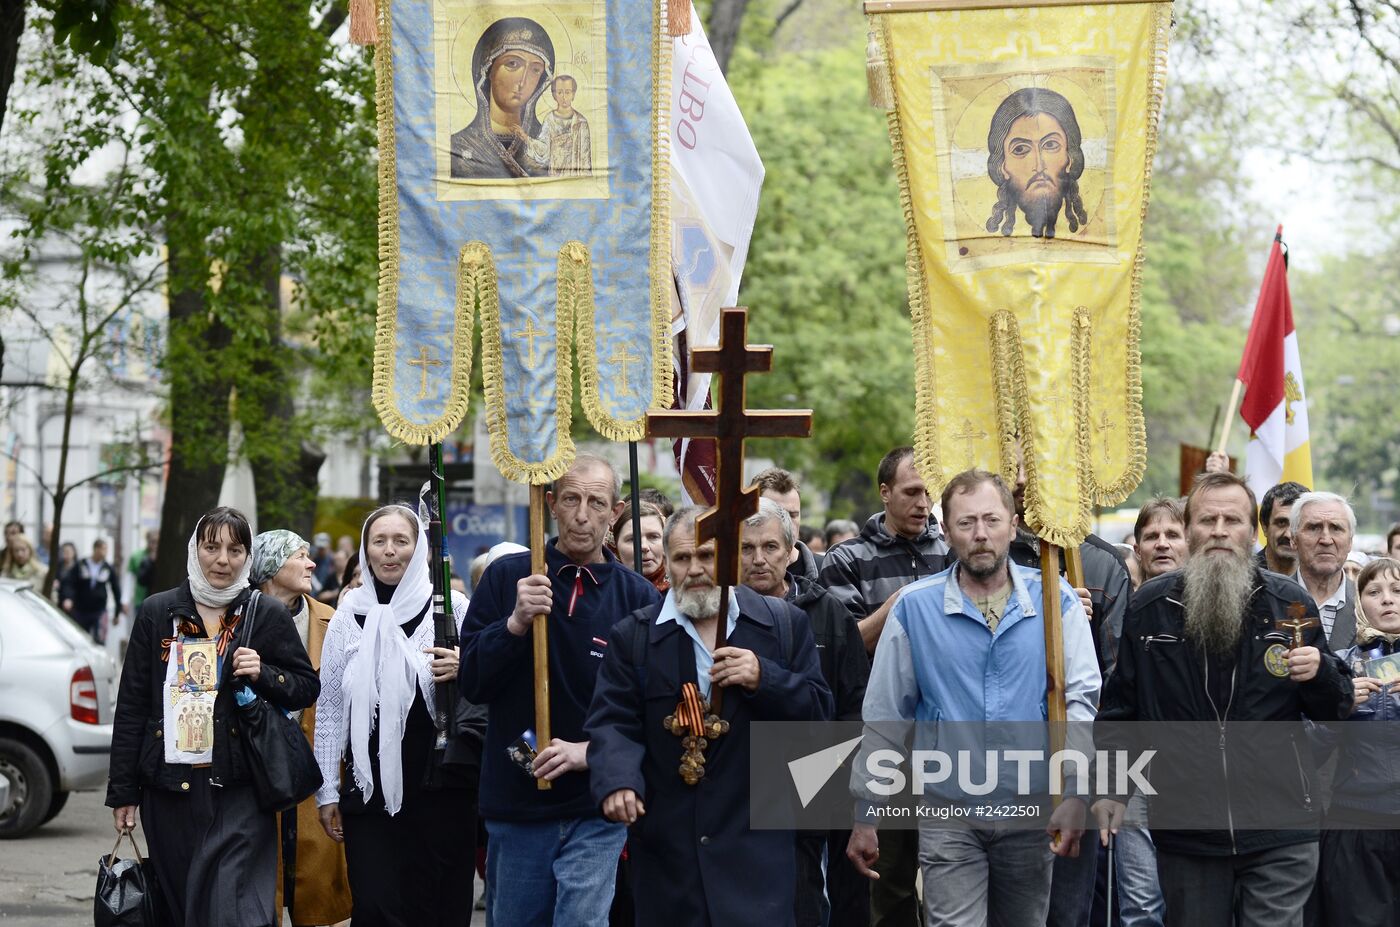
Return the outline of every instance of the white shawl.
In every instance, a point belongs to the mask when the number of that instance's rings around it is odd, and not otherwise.
[[[378,751],[380,779],[386,811],[392,816],[401,808],[403,789],[401,742],[414,697],[422,654],[415,653],[400,626],[418,616],[431,599],[433,590],[429,564],[428,540],[419,520],[417,543],[402,578],[387,605],[379,603],[374,581],[369,581],[347,593],[340,606],[353,614],[366,614],[362,638],[345,671],[353,776],[367,801],[375,791],[369,752],[370,735],[378,709],[379,729]],[[362,535],[361,554],[368,552],[368,535]],[[372,577],[372,569],[366,555],[362,569]]]

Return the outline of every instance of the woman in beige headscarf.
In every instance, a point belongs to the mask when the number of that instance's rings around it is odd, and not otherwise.
[[[298,805],[294,823],[295,845],[295,878],[292,893],[284,897],[284,880],[279,878],[277,912],[288,907],[294,927],[335,924],[346,920],[351,914],[351,898],[343,847],[329,838],[320,826],[315,795]],[[289,530],[262,532],[253,541],[250,583],[287,606],[314,669],[320,671],[323,641],[335,609],[312,596],[312,576],[316,564],[310,559],[308,542]],[[305,736],[314,744],[316,710],[314,705],[301,713],[300,726]],[[283,814],[282,831],[285,836],[293,822]],[[279,853],[279,874],[285,870]]]

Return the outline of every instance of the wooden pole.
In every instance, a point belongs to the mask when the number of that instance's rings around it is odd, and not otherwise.
[[[537,751],[546,748],[551,742],[548,647],[548,613],[534,616],[532,628],[535,707],[535,728]],[[545,485],[532,485],[530,489],[529,520],[530,530],[531,570],[533,574],[547,576],[545,520],[546,516]],[[538,790],[549,790],[552,784],[548,780],[541,778],[536,780]]]
[[[720,585],[720,593],[719,612],[716,629],[714,651],[727,646],[727,621],[730,605],[731,586],[726,585]],[[718,717],[722,709],[723,697],[723,688],[717,685],[711,685],[710,712]]]
[[[1225,453],[1233,421],[1238,411],[1241,392],[1243,385],[1242,381],[1235,379],[1223,424],[1220,438],[1216,451],[1221,454]]]
[[[1060,598],[1059,548],[1042,539],[1040,543],[1040,559],[1042,582],[1047,681],[1047,717],[1049,725],[1051,758],[1064,748],[1067,716],[1065,693],[1065,668],[1061,605]],[[1052,796],[1054,803],[1059,804],[1059,796]],[[1053,839],[1059,840],[1058,832]]]
[[[1064,549],[1065,563],[1065,576],[1071,586],[1076,589],[1085,588],[1085,583],[1081,552],[1078,546]]]

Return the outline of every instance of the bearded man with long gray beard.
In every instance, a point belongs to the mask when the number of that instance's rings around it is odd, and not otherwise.
[[[629,825],[628,852],[637,924],[695,927],[748,924],[782,927],[794,925],[796,842],[794,831],[750,829],[750,723],[757,721],[829,721],[834,701],[823,677],[808,617],[792,604],[737,585],[730,591],[725,647],[715,648],[722,596],[715,581],[716,543],[695,544],[697,506],[678,509],[665,524],[663,542],[671,586],[663,603],[638,610],[615,625],[610,633],[586,725],[590,738],[588,756],[593,800],[608,820]],[[681,775],[683,741],[664,724],[666,716],[683,714],[677,708],[686,685],[693,683],[707,712],[716,692],[725,692],[719,714],[729,729],[707,745],[701,780],[686,782]]]
[[[1150,800],[1149,827],[1155,846],[1167,926],[1302,927],[1305,904],[1317,873],[1320,802],[1313,792],[1317,772],[1307,742],[1301,738],[1300,718],[1331,722],[1349,716],[1353,697],[1348,668],[1327,647],[1312,597],[1293,580],[1258,568],[1249,551],[1258,527],[1255,499],[1244,480],[1228,472],[1213,472],[1199,477],[1185,504],[1188,552],[1184,568],[1152,579],[1137,590],[1126,619],[1117,666],[1106,685],[1095,725],[1095,745],[1115,763],[1115,752],[1156,748],[1149,777],[1159,796]],[[1107,790],[1120,781],[1113,769],[1096,784],[1103,792],[1093,808],[1105,843],[1122,823],[1126,795]],[[1121,722],[1209,722],[1144,727]],[[1192,825],[1183,829],[1184,808],[1190,811]]]

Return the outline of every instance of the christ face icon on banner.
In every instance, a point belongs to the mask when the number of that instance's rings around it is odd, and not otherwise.
[[[1077,183],[1086,166],[1079,125],[1073,107],[1065,97],[1053,91],[1029,86],[1006,96],[993,115],[987,137],[987,174],[998,187],[997,200],[985,227],[1009,238],[1016,227],[1018,210],[1024,216],[1034,238],[1054,238],[1062,207],[1071,234],[1089,221]]]

